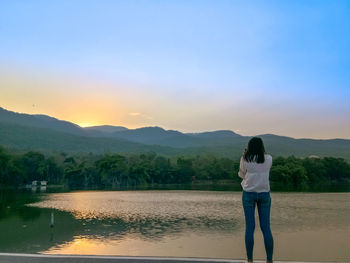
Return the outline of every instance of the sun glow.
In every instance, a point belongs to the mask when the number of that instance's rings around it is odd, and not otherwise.
[[[93,126],[97,126],[101,125],[96,123],[90,122],[82,122],[78,123],[75,123],[81,127],[89,127]]]

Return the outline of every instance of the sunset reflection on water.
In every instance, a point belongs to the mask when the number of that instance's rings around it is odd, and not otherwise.
[[[40,201],[29,206],[45,209],[54,209],[58,215],[71,215],[79,226],[79,230],[74,230],[72,237],[64,242],[55,243],[47,249],[38,251],[42,253],[53,254],[87,254],[110,255],[143,256],[203,257],[226,258],[245,258],[244,235],[244,221],[240,192],[187,191],[83,191],[79,192],[48,194]],[[272,193],[272,207],[271,222],[275,240],[275,258],[287,260],[349,260],[350,256],[347,246],[350,242],[350,193]],[[265,255],[262,237],[257,221],[255,249],[255,258],[264,259]],[[62,229],[67,222],[62,223]]]

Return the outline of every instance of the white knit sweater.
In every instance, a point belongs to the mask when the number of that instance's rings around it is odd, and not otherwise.
[[[269,174],[272,163],[272,156],[265,153],[265,162],[263,163],[249,162],[245,161],[243,157],[241,157],[240,164],[240,169],[237,175],[243,179],[241,184],[244,190],[248,192],[269,192],[270,190],[269,178]]]

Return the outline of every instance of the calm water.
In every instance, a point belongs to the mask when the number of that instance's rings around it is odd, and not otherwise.
[[[192,191],[81,191],[77,192],[42,194],[1,194],[0,199],[0,252],[15,252],[57,254],[84,254],[152,256],[201,257],[245,259],[244,234],[244,222],[240,192]],[[275,259],[283,260],[338,261],[350,261],[350,193],[272,193],[272,210],[271,221],[275,242]],[[256,260],[265,258],[262,236],[257,221],[256,238],[254,251]],[[55,226],[50,228],[51,213],[53,213]]]

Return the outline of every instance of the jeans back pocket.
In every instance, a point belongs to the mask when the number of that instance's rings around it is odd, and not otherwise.
[[[270,195],[268,195],[266,196],[260,197],[258,200],[258,205],[265,206],[270,206],[271,204],[271,199]]]
[[[255,206],[255,198],[254,200],[253,196],[249,196],[249,195],[244,193],[242,197],[242,200],[243,206]]]

